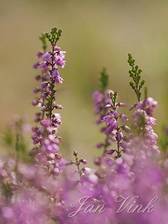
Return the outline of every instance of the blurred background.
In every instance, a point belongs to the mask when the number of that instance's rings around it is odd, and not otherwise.
[[[5,127],[15,114],[27,116],[29,123],[33,122],[33,118],[34,108],[30,105],[33,98],[32,88],[36,85],[34,78],[37,72],[32,69],[32,65],[35,61],[36,52],[42,47],[37,37],[43,32],[49,31],[54,26],[63,29],[63,35],[60,42],[60,46],[67,51],[67,64],[65,68],[62,72],[65,81],[58,93],[58,103],[63,104],[64,110],[62,113],[63,119],[63,123],[61,131],[64,138],[63,147],[64,152],[71,154],[72,150],[79,150],[87,159],[89,154],[89,160],[96,155],[95,148],[95,144],[100,141],[101,136],[95,124],[95,120],[92,103],[91,94],[97,88],[99,75],[102,67],[106,67],[110,75],[110,87],[114,90],[119,92],[120,100],[128,102],[128,104],[134,103],[135,99],[132,91],[129,87],[128,80],[128,76],[127,53],[132,53],[136,59],[137,64],[143,69],[143,78],[146,80],[150,94],[160,103],[156,113],[158,120],[157,130],[159,131],[163,124],[167,122],[168,112],[168,29],[167,25],[168,17],[168,1],[164,0],[160,1],[150,0],[133,1],[129,0],[70,0],[5,0],[7,1],[0,0],[0,115],[0,132],[2,133]]]

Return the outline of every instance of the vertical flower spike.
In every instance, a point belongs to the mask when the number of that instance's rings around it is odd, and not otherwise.
[[[158,135],[154,132],[153,127],[157,120],[153,117],[153,113],[157,105],[157,103],[153,98],[149,97],[148,96],[147,91],[147,87],[144,88],[144,98],[145,99],[141,100],[142,92],[141,92],[145,83],[145,81],[141,79],[141,74],[142,70],[140,69],[138,65],[135,65],[135,60],[130,53],[129,55],[128,53],[128,63],[130,67],[129,73],[132,80],[129,84],[134,91],[137,97],[138,102],[131,108],[134,108],[135,110],[133,114],[133,126],[135,135],[139,137],[141,140],[141,142],[143,138],[144,146],[144,147],[147,146],[147,148],[158,150],[157,141]]]
[[[56,93],[56,85],[63,83],[63,79],[58,69],[64,68],[65,64],[65,51],[62,51],[60,47],[57,44],[61,36],[62,31],[54,27],[49,33],[42,34],[40,38],[42,42],[43,51],[38,52],[37,57],[38,61],[34,66],[34,68],[39,70],[40,74],[36,78],[39,84],[37,88],[34,89],[34,93],[38,96],[32,102],[33,106],[37,106],[40,110],[36,113],[35,120],[37,124],[33,129],[32,137],[34,146],[33,151],[35,155],[36,160],[40,162],[40,164],[47,168],[51,172],[58,175],[64,165],[64,161],[62,157],[59,152],[60,141],[60,137],[58,135],[58,129],[61,124],[61,117],[59,113],[55,113],[55,109],[62,109],[62,106],[57,104],[55,95]],[[49,43],[50,47],[47,51],[47,43]]]
[[[144,144],[144,148],[146,147],[158,151],[158,147],[157,142],[158,137],[153,128],[153,127],[156,123],[156,119],[153,116],[154,111],[157,105],[157,101],[150,97],[148,97],[142,101],[138,102],[135,107],[135,110],[133,114],[133,125],[135,133],[140,139],[143,139]]]
[[[122,103],[117,102],[118,93],[107,89],[108,83],[108,75],[105,69],[101,72],[100,83],[100,90],[94,92],[93,95],[93,100],[95,108],[95,112],[96,112],[98,118],[97,120],[97,124],[101,124],[102,125],[101,132],[105,134],[105,140],[97,145],[98,148],[103,148],[103,152],[102,156],[95,161],[98,166],[104,156],[110,155],[114,155],[115,159],[120,157],[123,150],[123,146],[122,145],[124,137],[124,132],[126,129],[126,123],[127,119],[126,115],[119,112],[119,108],[124,106],[126,106]]]

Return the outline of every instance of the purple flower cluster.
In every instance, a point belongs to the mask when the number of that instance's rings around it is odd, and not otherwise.
[[[39,69],[47,76],[46,74],[51,75],[51,76],[55,82],[56,83],[62,83],[63,81],[63,79],[59,73],[58,68],[64,68],[65,64],[65,54],[66,52],[61,50],[61,48],[57,46],[53,46],[52,49],[52,51],[44,52],[38,52],[37,56],[38,60],[38,61],[34,66],[35,69]]]
[[[117,93],[109,90],[108,90],[104,92],[100,91],[95,91],[93,95],[93,99],[95,107],[95,110],[98,118],[97,120],[97,124],[101,125],[101,132],[105,134],[105,140],[103,143],[99,143],[96,148],[103,148],[103,155],[109,154],[113,154],[116,158],[120,157],[124,149],[123,144],[124,138],[126,137],[125,134],[126,130],[128,130],[128,126],[126,125],[127,121],[127,116],[123,113],[120,112],[119,109],[126,105],[123,103],[117,102]],[[100,163],[101,157],[94,161],[98,164]]]
[[[36,114],[35,121],[38,125],[32,128],[33,135],[32,136],[33,142],[35,146],[33,150],[36,154],[36,160],[38,160],[40,164],[44,166],[49,169],[52,173],[57,174],[61,171],[64,165],[65,161],[59,153],[59,147],[61,139],[58,135],[58,130],[61,124],[61,114],[53,112],[56,109],[62,109],[62,105],[56,104],[55,92],[56,94],[55,85],[63,83],[63,79],[58,71],[59,67],[64,69],[65,63],[65,51],[62,51],[60,47],[57,46],[57,42],[53,41],[55,42],[51,42],[51,50],[37,53],[38,61],[34,66],[34,68],[40,70],[41,74],[36,77],[39,83],[39,87],[34,89],[34,93],[39,95],[33,101],[33,105],[38,107],[41,110]]]
[[[147,98],[142,101],[138,102],[135,106],[135,110],[133,115],[134,121],[134,126],[139,136],[142,135],[144,142],[145,145],[150,145],[150,148],[156,150],[156,151],[158,150],[157,141],[158,137],[156,133],[154,131],[153,127],[156,123],[156,119],[153,116],[154,109],[156,108],[157,104],[157,103],[153,98],[149,97],[150,98]]]
[[[86,160],[80,159],[77,152],[73,152],[74,160],[67,161],[60,152],[60,144],[62,140],[58,133],[61,123],[61,115],[55,110],[62,109],[61,105],[57,104],[56,99],[56,90],[57,84],[61,84],[63,80],[58,70],[64,67],[65,63],[65,53],[56,45],[60,37],[61,31],[54,28],[51,32],[43,35],[41,39],[43,44],[43,52],[38,53],[38,62],[33,66],[41,73],[35,78],[38,82],[38,87],[33,90],[36,96],[32,104],[39,109],[34,118],[36,124],[32,129],[33,149],[28,153],[26,158],[20,156],[24,149],[23,132],[24,123],[17,120],[16,131],[16,135],[14,138],[15,151],[14,156],[9,157],[5,157],[0,160],[0,223],[5,224],[48,224],[52,223],[65,224],[102,224],[100,223],[109,224],[159,224],[167,224],[168,216],[168,194],[166,189],[168,188],[168,160],[165,155],[159,149],[157,138],[154,128],[156,121],[153,114],[157,103],[153,98],[147,97],[141,99],[142,94],[141,91],[144,81],[139,84],[141,70],[136,67],[134,59],[129,54],[129,62],[132,67],[130,73],[133,78],[132,87],[137,96],[138,101],[129,111],[129,117],[122,112],[126,105],[118,101],[118,95],[117,93],[107,89],[108,77],[104,69],[101,75],[101,90],[94,91],[93,98],[97,122],[101,128],[101,132],[104,136],[104,140],[97,144],[97,148],[102,148],[102,153],[95,161],[95,168],[86,167]],[[46,46],[48,40],[52,49],[48,52]],[[7,140],[12,142],[8,136]]]

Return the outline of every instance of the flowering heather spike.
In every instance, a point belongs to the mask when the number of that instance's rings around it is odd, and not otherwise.
[[[33,133],[32,137],[34,145],[34,149],[37,153],[36,158],[39,161],[52,172],[58,174],[62,168],[63,164],[63,159],[59,152],[60,138],[58,135],[58,129],[61,124],[61,117],[59,113],[55,113],[54,110],[62,107],[56,103],[56,85],[62,83],[63,79],[60,74],[58,70],[64,67],[65,63],[65,52],[61,50],[61,48],[56,45],[61,35],[62,31],[55,28],[53,28],[50,33],[43,35],[41,39],[43,44],[43,52],[39,52],[37,56],[39,61],[34,65],[35,69],[38,69],[42,72],[38,78],[39,86],[35,88],[34,93],[38,95],[33,101],[33,105],[39,107],[40,111],[36,114],[35,121],[37,124],[37,126],[33,128]],[[47,38],[51,46],[50,50],[46,51],[46,40]]]
[[[153,98],[149,97],[142,101],[138,102],[135,107],[135,112],[134,110],[133,116],[134,130],[136,134],[139,138],[143,138],[144,143],[150,147],[152,149],[158,150],[157,141],[158,137],[154,130],[153,131],[153,127],[156,123],[156,119],[153,116],[154,111],[157,105],[157,103]]]
[[[130,67],[129,73],[132,80],[133,81],[129,81],[131,82],[129,83],[131,87],[134,91],[137,97],[137,100],[140,101],[142,93],[141,94],[141,90],[144,85],[145,81],[141,79],[141,75],[142,71],[139,67],[139,66],[135,64],[135,60],[130,53],[129,55],[128,53],[128,63]]]
[[[123,150],[123,146],[122,145],[124,137],[124,133],[126,129],[126,123],[127,119],[126,115],[122,114],[117,110],[125,104],[117,102],[117,96],[118,96],[117,92],[114,92],[110,90],[104,89],[107,85],[108,81],[108,75],[107,74],[104,70],[101,74],[101,76],[103,91],[95,91],[93,95],[93,99],[95,106],[96,113],[98,118],[97,123],[98,124],[102,125],[101,132],[105,134],[105,141],[97,145],[98,148],[103,148],[103,152],[102,156],[111,155],[113,154],[116,158],[120,157]],[[101,158],[96,159],[96,164],[99,164]],[[116,147],[113,145],[116,144]]]
[[[88,162],[84,159],[79,159],[78,154],[78,152],[74,151],[73,154],[75,161],[71,163],[73,164],[77,167],[77,171],[80,177],[81,177],[83,173],[83,168],[82,170],[80,166],[82,165],[80,164],[86,165],[87,163]]]

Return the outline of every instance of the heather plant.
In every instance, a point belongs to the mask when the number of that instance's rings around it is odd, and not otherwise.
[[[64,158],[61,152],[61,144],[63,140],[59,135],[59,129],[62,122],[59,111],[64,107],[57,103],[57,86],[63,84],[64,80],[60,72],[65,65],[65,52],[58,46],[58,42],[61,37],[62,31],[54,27],[50,32],[41,35],[42,51],[37,53],[37,61],[33,67],[39,72],[36,77],[37,87],[33,90],[35,97],[32,103],[37,109],[34,120],[35,124],[32,128],[33,149],[29,150],[25,140],[25,129],[26,125],[21,118],[17,119],[11,129],[7,129],[4,140],[9,147],[15,149],[14,152],[0,159],[0,224],[48,224],[52,223],[69,224],[99,224],[103,223],[108,224],[167,224],[168,216],[168,197],[167,192],[168,184],[168,159],[159,148],[157,135],[154,129],[155,122],[154,113],[157,103],[153,98],[149,97],[141,75],[142,72],[132,55],[128,55],[129,74],[131,79],[130,85],[135,94],[137,101],[131,107],[120,101],[118,92],[109,89],[109,76],[105,68],[101,71],[99,82],[99,89],[92,94],[96,117],[96,122],[105,140],[97,143],[99,157],[94,160],[94,168],[90,168],[85,159],[81,158],[77,151],[73,152],[72,159]],[[167,145],[167,131],[162,139],[161,146],[166,149]],[[125,115],[127,110],[129,115]]]
[[[43,48],[43,52],[38,52],[37,56],[38,62],[34,66],[34,68],[40,70],[41,74],[35,77],[38,82],[39,82],[39,86],[34,89],[34,93],[39,95],[33,100],[32,104],[39,107],[40,111],[36,113],[35,120],[37,124],[32,130],[33,132],[32,136],[34,147],[33,149],[35,158],[39,163],[41,165],[48,169],[49,172],[57,174],[61,171],[63,167],[65,162],[59,152],[59,147],[61,139],[58,134],[58,129],[61,124],[61,114],[53,112],[56,109],[62,109],[62,105],[59,105],[56,101],[56,96],[55,98],[56,90],[56,84],[63,84],[63,79],[59,72],[59,68],[63,68],[65,65],[65,51],[62,51],[60,47],[57,46],[57,43],[61,35],[62,31],[58,29],[53,28],[50,33],[43,34],[40,39],[42,40]],[[47,51],[47,40],[49,43],[51,48]]]

